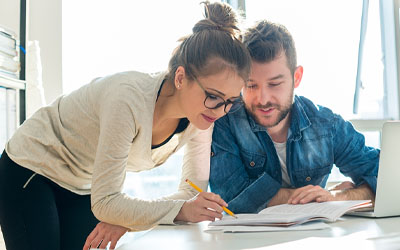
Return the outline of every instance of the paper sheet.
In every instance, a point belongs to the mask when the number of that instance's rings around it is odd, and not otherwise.
[[[328,224],[318,221],[314,222],[311,222],[303,224],[290,226],[291,227],[285,227],[263,226],[209,226],[209,228],[205,229],[204,232],[216,232],[233,233],[256,232],[266,232],[289,231],[300,231],[313,230],[330,229],[330,226]]]

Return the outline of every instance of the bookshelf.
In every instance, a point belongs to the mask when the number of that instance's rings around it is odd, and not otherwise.
[[[21,102],[23,105],[26,101],[22,100],[21,99],[20,91],[25,91],[25,81],[14,79],[4,76],[0,74],[0,86],[2,89],[6,89],[7,91],[12,90],[14,90],[13,99],[15,100],[8,100],[6,101],[10,103],[15,106],[11,108],[15,111],[15,118],[14,120],[15,124],[15,128],[16,128],[24,121],[21,121],[21,114],[20,116],[21,110]],[[6,138],[9,139],[11,135],[12,134],[7,134]],[[4,113],[4,110],[0,111]],[[7,111],[7,106],[6,108],[6,113]],[[8,120],[7,118],[6,121]]]
[[[26,88],[25,79],[25,57],[26,23],[26,0],[14,1],[16,0],[1,0],[0,5],[6,8],[0,8],[0,25],[2,33],[3,42],[1,45],[3,49],[1,54],[3,62],[9,60],[19,62],[19,70],[13,75],[13,69],[11,75],[7,68],[7,64],[3,63],[0,73],[0,155],[4,148],[5,144],[19,126],[24,121],[26,116],[25,99],[25,92]],[[15,58],[13,53],[9,53],[8,49],[12,48],[18,52]],[[8,47],[10,39],[18,41],[10,47]],[[6,34],[11,35],[9,39]]]

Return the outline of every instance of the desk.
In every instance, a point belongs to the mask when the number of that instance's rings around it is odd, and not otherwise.
[[[343,241],[335,239],[351,239],[354,243],[354,239],[366,242],[373,242],[367,238],[393,235],[389,238],[396,240],[396,244],[398,248],[389,248],[391,249],[400,249],[400,217],[396,217],[375,219],[362,218],[349,216],[344,216],[334,223],[330,223],[331,228],[322,230],[306,231],[268,232],[246,233],[240,233],[204,232],[209,222],[203,222],[195,224],[181,225],[174,226],[168,225],[161,225],[145,233],[141,236],[120,245],[116,250],[145,249],[154,249],[159,250],[163,249],[190,250],[251,249],[266,248],[271,249],[267,246],[272,246],[276,247],[283,243],[294,241],[311,237],[329,237],[330,246],[340,249],[339,245],[332,244],[332,237],[338,244]],[[315,249],[308,246],[296,245],[296,249]],[[319,243],[318,249],[333,249],[325,245],[323,248]],[[367,249],[390,249],[379,246]],[[382,239],[388,239],[383,237]]]

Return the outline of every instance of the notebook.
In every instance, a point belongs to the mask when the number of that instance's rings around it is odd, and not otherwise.
[[[400,189],[400,121],[390,121],[384,123],[382,130],[381,145],[377,183],[377,187],[375,201],[375,205],[373,211],[355,211],[347,213],[349,215],[353,215],[367,217],[381,217],[400,216],[400,201],[399,197]]]

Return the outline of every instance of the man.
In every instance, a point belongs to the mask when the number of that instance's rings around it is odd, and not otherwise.
[[[242,91],[244,106],[238,111],[231,113],[216,121],[213,134],[210,180],[211,191],[219,194],[229,205],[229,209],[236,213],[257,212],[266,207],[285,203],[300,204],[317,201],[374,199],[380,150],[365,146],[364,136],[356,131],[350,123],[327,108],[315,105],[307,98],[294,95],[294,89],[300,85],[304,68],[297,65],[296,52],[293,39],[285,27],[262,20],[244,34],[244,41],[252,57],[252,70],[249,81]],[[351,177],[353,182],[345,182],[336,187],[334,191],[324,189],[334,163],[345,176]]]

